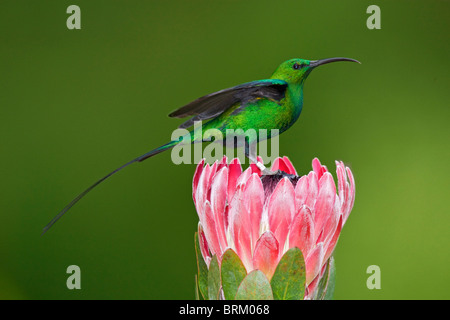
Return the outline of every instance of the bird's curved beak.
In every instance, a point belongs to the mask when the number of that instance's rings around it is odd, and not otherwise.
[[[330,58],[312,61],[310,61],[310,67],[315,67],[326,64],[334,62],[345,61],[355,62],[361,64],[360,62],[354,59],[341,57],[337,57],[333,58]]]

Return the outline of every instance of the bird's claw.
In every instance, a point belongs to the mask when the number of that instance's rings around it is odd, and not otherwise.
[[[262,171],[262,175],[275,175],[279,172],[277,171],[272,171],[266,168],[265,167]]]

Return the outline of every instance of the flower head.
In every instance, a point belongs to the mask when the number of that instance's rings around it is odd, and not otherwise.
[[[203,258],[208,266],[213,255],[217,256],[219,263],[224,252],[230,248],[239,256],[247,272],[257,269],[263,272],[270,281],[280,259],[290,248],[296,247],[300,249],[305,260],[307,292],[313,292],[335,247],[341,231],[353,207],[355,192],[355,184],[351,170],[341,162],[336,161],[337,187],[331,174],[316,157],[312,162],[312,171],[303,176],[298,176],[294,167],[287,157],[277,158],[270,170],[279,172],[274,175],[262,175],[260,170],[253,163],[244,172],[237,158],[228,163],[225,156],[222,161],[204,165],[203,160],[197,167],[193,181],[193,197],[199,218],[199,243]]]

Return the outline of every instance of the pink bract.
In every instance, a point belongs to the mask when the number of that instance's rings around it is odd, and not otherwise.
[[[270,280],[280,259],[286,251],[293,247],[298,247],[302,252],[305,260],[307,291],[312,292],[320,279],[327,263],[333,252],[343,226],[347,220],[353,206],[355,194],[355,184],[351,170],[341,162],[336,161],[337,189],[332,174],[315,158],[312,162],[313,170],[306,175],[299,177],[288,157],[278,158],[273,162],[272,171],[280,170],[293,176],[288,177],[279,175],[269,176],[262,176],[256,165],[252,164],[244,172],[238,159],[233,159],[229,164],[226,157],[210,166],[202,161],[198,164],[193,181],[193,198],[199,218],[199,242],[203,258],[208,266],[213,255],[217,256],[220,262],[223,254],[229,247],[238,254],[248,273],[255,269],[261,270]]]

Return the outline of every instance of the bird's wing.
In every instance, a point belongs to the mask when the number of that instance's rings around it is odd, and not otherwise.
[[[193,117],[179,126],[181,128],[187,128],[193,125],[194,121],[207,120],[218,116],[232,106],[239,102],[246,103],[257,98],[266,98],[278,101],[284,98],[287,83],[283,80],[271,79],[266,79],[245,83],[240,85],[203,96],[169,114],[170,117],[182,118],[192,116]]]

